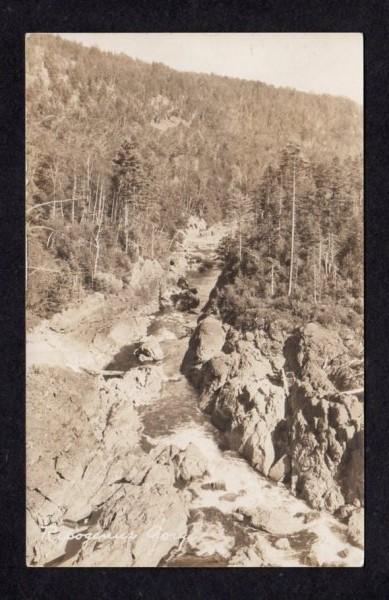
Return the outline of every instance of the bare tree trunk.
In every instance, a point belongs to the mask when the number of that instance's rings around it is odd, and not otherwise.
[[[64,219],[64,213],[63,208],[63,204],[61,201],[60,206],[61,214],[63,221]],[[56,167],[57,179],[58,177],[58,167]],[[63,188],[62,191],[63,193]]]
[[[241,222],[241,218],[239,218],[239,264],[241,264],[242,256],[242,235]]]
[[[98,263],[100,255],[100,237],[102,228],[104,212],[105,196],[101,187],[101,192],[99,201],[100,205],[98,220],[98,228],[96,233],[95,240],[96,251],[93,272],[93,279],[95,278],[97,273],[98,267]]]
[[[321,299],[322,283],[321,272],[322,252],[322,241],[321,236],[320,234],[319,245],[319,253],[318,268],[319,286],[318,285],[319,291],[319,299]]]
[[[273,298],[274,294],[274,264],[272,264],[271,269],[271,295]]]
[[[116,193],[114,193],[113,196],[112,200],[111,217],[111,224],[115,223],[114,222],[115,217],[116,201]]]
[[[74,224],[75,216],[75,200],[76,196],[77,180],[76,174],[74,171],[73,193],[72,191],[72,224]]]
[[[99,197],[98,204],[98,213],[97,217],[99,223],[102,223],[104,215],[105,195],[103,191],[103,184],[101,184]]]
[[[56,179],[56,174],[53,170],[52,179],[53,177],[53,197],[54,203],[53,201],[52,218],[55,219],[56,217],[56,183],[57,177]]]
[[[328,237],[326,249],[324,257],[325,275],[328,276],[328,268],[329,250],[329,237]]]
[[[99,229],[96,235],[95,242],[96,249],[94,265],[93,272],[93,279],[95,279],[97,273],[99,256],[100,254],[100,226]]]
[[[92,222],[94,223],[96,219],[96,210],[99,197],[100,180],[100,176],[99,174],[97,181],[97,185],[95,195],[95,200],[94,205],[92,218]]]
[[[293,171],[293,181],[292,204],[292,221],[291,244],[291,253],[290,262],[289,283],[288,296],[290,296],[292,292],[293,284],[293,277],[294,255],[295,229],[295,214],[296,192],[296,164],[294,158]]]
[[[126,202],[125,207],[125,211],[124,218],[125,224],[124,222],[125,228],[125,250],[126,256],[128,253],[128,244],[129,240],[128,231],[128,205]]]
[[[154,260],[154,229],[155,229],[154,225],[152,225],[151,242],[151,259]]]
[[[91,208],[91,185],[90,187],[91,180],[90,161],[90,156],[88,156],[87,161],[87,197],[88,215],[90,214]]]
[[[280,183],[279,194],[279,202],[278,221],[278,238],[280,241],[281,237],[281,228],[282,208],[282,183]]]
[[[333,272],[335,268],[335,251],[334,234],[330,234],[331,245],[330,246],[330,258],[331,272]]]
[[[317,304],[317,276],[315,259],[314,257],[313,266],[313,275],[314,281],[313,285],[314,297],[314,303]]]
[[[52,217],[55,221],[56,215],[56,187],[54,182],[53,199],[54,199],[52,213]]]

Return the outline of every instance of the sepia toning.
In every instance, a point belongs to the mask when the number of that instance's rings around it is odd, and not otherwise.
[[[159,62],[150,63],[45,33],[26,36],[26,146],[27,392],[26,405],[27,565],[39,567],[164,567],[363,566],[363,436],[363,220],[362,107],[351,99],[212,74],[177,71]]]

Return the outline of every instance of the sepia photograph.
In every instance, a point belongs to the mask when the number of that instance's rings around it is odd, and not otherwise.
[[[26,563],[27,567],[229,567],[362,567],[364,563],[364,318],[363,37],[361,33],[317,33],[30,33],[25,36],[26,192],[25,206],[26,314]]]

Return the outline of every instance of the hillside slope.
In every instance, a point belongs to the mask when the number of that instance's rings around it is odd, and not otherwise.
[[[310,161],[352,160],[361,153],[362,110],[355,103],[343,98],[309,94],[253,82],[211,75],[177,72],[161,64],[147,64],[124,55],[114,55],[45,34],[31,34],[26,41],[27,183],[27,208],[29,308],[42,316],[57,310],[82,289],[99,289],[99,271],[125,277],[139,256],[151,258],[167,255],[177,230],[194,213],[212,222],[226,218],[228,196],[238,182],[252,195],[258,187],[269,162],[277,161],[279,152],[290,139],[298,141]]]

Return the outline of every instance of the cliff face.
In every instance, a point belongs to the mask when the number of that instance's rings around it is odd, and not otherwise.
[[[215,316],[207,316],[199,322],[181,368],[201,392],[200,407],[211,416],[212,422],[225,433],[226,443],[241,454],[262,474],[288,485],[297,496],[305,500],[315,509],[326,509],[347,518],[363,501],[363,404],[352,391],[361,387],[360,376],[353,368],[361,362],[355,355],[354,340],[343,341],[335,331],[329,331],[314,322],[289,331],[284,322],[273,321],[254,331],[242,334],[230,326],[223,325]]]
[[[27,430],[28,449],[27,460],[27,563],[32,566],[43,566],[59,560],[58,565],[97,566],[111,564],[119,566],[155,566],[186,531],[187,510],[184,495],[173,485],[180,474],[174,463],[176,452],[159,449],[151,456],[144,453],[139,446],[142,427],[133,402],[134,387],[124,383],[121,388],[114,384],[118,379],[93,378],[86,374],[75,373],[68,369],[49,369],[35,368],[30,373]],[[164,520],[163,532],[170,534],[166,539],[159,539],[163,531],[157,532]]]
[[[131,371],[122,379],[97,377],[73,372],[69,369],[35,367],[30,374],[27,431],[28,447],[27,462],[27,561],[29,566],[155,566],[186,534],[190,493],[185,489],[193,480],[200,479],[207,471],[207,465],[201,454],[192,443],[184,451],[172,445],[157,445],[147,454],[140,443],[143,428],[136,407],[144,401],[151,401],[154,392],[158,397],[158,390],[153,390],[152,375],[139,388],[140,370]]]

